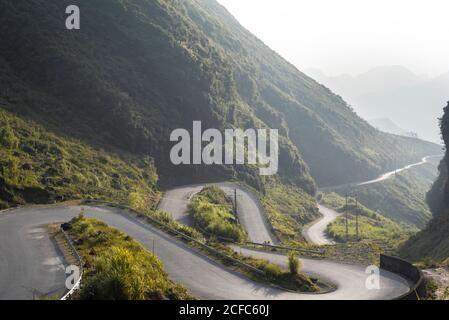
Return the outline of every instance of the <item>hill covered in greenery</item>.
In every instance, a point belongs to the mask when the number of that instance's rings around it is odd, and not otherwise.
[[[37,0],[32,2],[21,0],[3,0],[0,5],[0,34],[0,107],[37,122],[57,135],[76,139],[94,147],[131,154],[139,159],[150,156],[155,159],[162,186],[229,179],[241,180],[261,191],[273,181],[298,187],[310,194],[315,193],[315,181],[320,185],[332,185],[371,178],[398,163],[403,164],[412,162],[424,155],[438,153],[438,147],[429,143],[379,132],[356,115],[343,99],[299,71],[247,31],[215,0],[101,0],[89,1]],[[279,174],[275,177],[261,177],[254,166],[171,166],[168,156],[172,145],[168,142],[171,131],[176,128],[191,128],[193,120],[202,120],[204,128],[274,128],[280,131]],[[81,30],[69,31],[64,28],[66,5],[77,4],[81,10]]]
[[[446,264],[449,257],[449,185],[448,174],[449,164],[447,150],[445,157],[441,162],[439,168],[440,173],[438,178],[433,185],[431,190],[427,195],[427,200],[431,209],[433,214],[433,218],[424,230],[413,237],[402,247],[401,254],[406,258],[414,260],[421,260],[427,258],[441,261],[446,260]],[[447,148],[449,145],[449,102],[448,105],[444,110],[444,114],[441,120],[441,130],[443,139]]]
[[[423,229],[432,217],[431,211],[426,202],[426,195],[438,175],[438,160],[429,160],[428,163],[399,172],[383,182],[353,187],[348,191],[343,188],[336,191],[343,197],[348,193],[351,196],[357,196],[359,202],[382,215],[399,223],[404,223],[413,228]]]
[[[45,204],[75,199],[89,199],[106,200],[123,203],[128,203],[135,194],[143,194],[154,206],[159,196],[156,187],[158,177],[153,162],[150,158],[140,159],[130,156],[116,154],[93,148],[73,139],[64,139],[56,136],[41,126],[29,121],[25,121],[5,111],[0,110],[0,208],[31,203]]]
[[[390,252],[394,250],[418,230],[404,223],[400,223],[388,218],[381,212],[374,211],[366,207],[354,198],[348,196],[348,205],[346,206],[345,198],[335,193],[329,193],[323,195],[320,202],[324,205],[333,209],[343,214],[336,219],[335,221],[328,225],[326,232],[333,239],[339,242],[346,242],[346,212],[348,223],[348,240],[353,241],[368,240],[379,244],[383,252]]]
[[[221,237],[221,239],[229,240],[233,242],[242,242],[247,239],[247,235],[242,226],[238,223],[238,219],[234,214],[234,206],[232,201],[223,190],[216,186],[207,186],[194,196],[189,206],[190,208],[190,215],[196,226],[199,230],[204,232],[206,236],[216,236]]]
[[[82,213],[65,225],[72,239],[75,239],[77,249],[84,261],[84,271],[83,284],[79,292],[75,293],[75,299],[88,300],[179,300],[194,299],[182,285],[172,282],[169,278],[160,259],[155,255],[145,250],[142,245],[127,235],[114,228],[110,227],[102,221],[86,218]]]

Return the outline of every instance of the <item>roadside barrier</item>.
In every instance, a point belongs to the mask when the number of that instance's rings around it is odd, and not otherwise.
[[[291,251],[295,251],[305,253],[321,255],[324,254],[324,251],[316,250],[305,249],[292,247],[283,246],[273,245],[266,243],[245,242],[245,246],[246,245],[257,247],[263,247],[266,249],[275,249]]]
[[[202,248],[211,253],[225,260],[243,268],[247,270],[255,273],[259,275],[265,275],[265,272],[241,261],[223,253],[223,252],[217,250],[196,239],[193,238],[173,228],[150,216],[127,206],[110,203],[110,202],[94,200],[86,200],[82,202],[87,204],[92,203],[101,204],[112,207],[118,208],[123,210],[127,210],[145,219],[154,225],[159,226],[163,230],[181,238],[182,239],[188,242],[192,242],[198,245]]]
[[[380,268],[385,270],[396,274],[408,280],[413,284],[409,291],[401,296],[394,299],[397,300],[420,300],[425,298],[426,294],[426,287],[425,280],[423,274],[421,270],[410,263],[402,259],[395,257],[380,254]]]
[[[69,246],[76,258],[79,264],[80,270],[80,274],[79,278],[74,285],[70,291],[59,300],[69,300],[75,291],[79,289],[81,284],[81,282],[83,275],[83,266],[84,264],[82,259],[67,233],[63,229],[61,226],[60,229],[66,240]]]

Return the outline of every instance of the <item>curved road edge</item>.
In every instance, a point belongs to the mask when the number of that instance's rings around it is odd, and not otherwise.
[[[76,216],[84,208],[86,217],[99,219],[129,235],[142,244],[147,250],[151,250],[154,242],[156,246],[156,254],[164,263],[166,272],[172,280],[183,284],[197,297],[209,299],[250,300],[254,299],[265,300],[281,299],[285,300],[304,299],[391,299],[401,295],[410,290],[407,282],[402,278],[386,272],[381,273],[381,290],[363,290],[367,276],[361,267],[339,264],[318,260],[305,260],[305,268],[309,268],[319,276],[325,273],[330,281],[341,282],[341,287],[334,292],[322,295],[293,293],[270,287],[253,281],[244,276],[231,271],[225,267],[151,225],[126,211],[113,208],[85,206],[70,206],[68,207],[34,208],[24,208],[13,210],[0,216],[0,251],[6,264],[1,263],[0,274],[0,299],[29,299],[33,297],[30,288],[44,292],[63,286],[65,279],[64,269],[59,266],[57,249],[48,247],[50,240],[36,235],[36,230],[48,224],[65,222]],[[272,260],[285,259],[285,257],[267,253]],[[315,263],[308,267],[306,263]]]
[[[323,281],[337,285],[337,290],[333,292],[319,295],[301,295],[313,299],[392,299],[400,295],[400,292],[408,292],[409,285],[403,278],[386,271],[382,270],[381,275],[382,289],[378,291],[368,290],[365,285],[368,275],[363,267],[359,266],[334,262],[333,261],[310,259],[302,258],[304,266],[302,271],[314,278],[322,279]],[[167,192],[164,196],[166,198],[160,202],[160,209],[172,214],[173,218],[181,222],[188,221],[187,207],[192,195],[200,191],[206,184],[196,184],[198,185],[183,186]],[[286,256],[273,253],[256,251],[236,246],[233,246],[233,249],[242,253],[257,257],[266,259],[282,266],[286,266],[287,260]],[[258,200],[253,196],[240,199],[242,206],[246,202],[257,202],[251,205],[246,204],[246,208],[252,208],[249,210],[241,211],[242,216],[248,215],[254,217],[259,217],[259,221],[263,221],[264,217],[264,213],[261,205],[257,203]],[[267,224],[258,224],[257,226],[249,224],[243,224],[250,235],[263,231],[267,234],[271,234],[266,225]],[[214,184],[222,187],[230,184],[219,183]]]
[[[320,245],[331,245],[336,243],[329,238],[326,233],[327,226],[343,214],[319,204],[318,207],[320,214],[321,212],[322,217],[305,227],[302,232],[303,237],[305,238],[307,242]]]
[[[320,245],[327,245],[334,244],[334,241],[327,236],[326,232],[327,226],[343,214],[319,204],[318,209],[322,216],[317,220],[305,227],[302,232],[303,237],[305,238],[307,242]],[[366,186],[387,180],[397,173],[428,163],[430,159],[442,157],[442,155],[433,155],[429,156],[423,157],[421,161],[413,164],[407,165],[396,170],[381,174],[378,178],[362,182],[331,187],[320,188],[320,191],[325,192],[347,187],[351,187]]]

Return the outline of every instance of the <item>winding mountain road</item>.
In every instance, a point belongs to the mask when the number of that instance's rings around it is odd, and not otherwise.
[[[299,294],[285,293],[278,298],[283,299],[392,299],[408,291],[409,285],[405,280],[398,276],[382,270],[381,275],[381,290],[368,290],[365,285],[368,276],[363,267],[323,260],[302,258],[303,266],[302,272],[336,285],[337,289],[332,292],[324,294]],[[237,204],[241,208],[239,216],[240,221],[247,232],[251,241],[258,242],[268,241],[275,242],[265,219],[265,214],[258,201],[252,194],[240,186],[230,183],[217,183],[228,195],[233,195],[234,189],[237,189]],[[158,209],[171,213],[174,218],[180,222],[185,222],[191,225],[187,210],[191,197],[207,185],[202,184],[180,187],[166,193]],[[287,256],[268,252],[264,252],[233,246],[234,250],[256,257],[265,259],[287,268]],[[263,294],[263,299],[268,298]]]
[[[218,186],[230,197],[234,198],[234,190],[237,190],[237,215],[240,222],[247,232],[250,239],[254,242],[260,243],[267,242],[274,244],[276,240],[270,231],[269,225],[265,218],[265,214],[260,214],[263,210],[257,198],[251,193],[237,184],[226,182],[214,183],[214,185]],[[199,184],[197,185],[183,186],[166,192],[159,206],[159,209],[168,212],[179,222],[189,226],[193,225],[188,213],[188,205],[193,195],[201,191],[205,184]]]
[[[154,242],[156,255],[160,257],[170,278],[184,285],[197,297],[208,299],[228,299],[232,300],[255,299],[373,299],[391,299],[409,291],[408,283],[400,277],[385,271],[381,272],[381,290],[369,290],[365,288],[365,282],[368,276],[361,267],[354,266],[319,260],[304,259],[304,271],[314,276],[322,278],[339,285],[336,291],[326,294],[302,294],[288,292],[253,281],[224,267],[220,264],[199,253],[185,244],[123,210],[112,208],[82,206],[68,206],[70,207],[32,208],[21,208],[0,214],[0,299],[32,299],[35,293],[63,293],[65,284],[64,260],[58,248],[46,234],[45,229],[46,224],[65,222],[74,217],[84,208],[86,216],[99,219],[129,235],[142,244],[147,250],[151,250]],[[253,255],[265,254],[268,259],[285,265],[287,257],[274,254],[247,251]],[[182,198],[178,201],[185,202]]]
[[[338,286],[335,291],[324,294],[305,294],[293,293],[270,287],[253,281],[224,267],[156,228],[128,213],[119,209],[84,206],[86,216],[99,219],[133,237],[150,251],[155,242],[156,253],[164,263],[167,272],[172,280],[182,283],[197,297],[209,299],[229,299],[234,300],[251,299],[391,299],[409,291],[409,284],[403,278],[388,272],[381,270],[380,290],[366,290],[365,282],[368,276],[362,267],[322,260],[302,259],[304,264],[303,271],[311,276],[325,280]],[[66,222],[78,214],[82,208],[78,206],[39,208],[38,207],[22,208],[0,213],[0,299],[32,299],[42,294],[62,295],[65,291],[65,261],[58,247],[49,236],[46,228],[47,224]],[[237,188],[237,205],[239,209],[239,219],[254,242],[277,242],[271,232],[260,204],[254,195],[237,185],[229,183],[218,183],[230,196]],[[187,208],[192,195],[200,191],[204,184],[177,188],[166,193],[159,208],[169,212],[181,223],[190,224]],[[326,226],[338,216],[336,212],[320,205],[323,218],[306,230],[305,236],[309,241],[320,244],[330,243],[324,232]],[[255,251],[237,247],[242,253],[269,260],[286,267],[287,263],[286,257],[275,253]],[[362,186],[384,181],[398,172],[426,163],[430,157],[426,157],[420,162],[385,174],[376,179],[356,184]]]
[[[328,225],[334,221],[341,214],[334,210],[321,205],[317,206],[322,217],[307,227],[303,231],[303,236],[308,242],[321,245],[333,244],[334,242],[328,238],[325,231]],[[419,162],[405,166],[396,170],[385,173],[375,179],[363,182],[352,184],[341,185],[333,187],[328,187],[320,189],[320,190],[325,192],[343,188],[351,188],[355,187],[366,186],[385,181],[393,176],[397,173],[428,163],[431,158],[441,158],[441,155],[426,156]]]
[[[0,213],[0,299],[33,299],[36,295],[49,294],[61,294],[65,292],[65,261],[58,247],[49,236],[46,228],[47,224],[65,222],[76,216],[84,207],[86,216],[99,219],[131,236],[142,244],[146,249],[151,250],[154,242],[157,254],[165,264],[165,268],[171,279],[183,284],[197,297],[209,299],[229,299],[234,300],[251,299],[391,299],[409,291],[409,285],[406,280],[394,274],[381,270],[380,290],[367,290],[365,284],[368,276],[362,267],[322,260],[302,259],[304,266],[302,271],[313,277],[322,279],[338,286],[335,291],[324,294],[303,294],[287,292],[255,282],[226,268],[156,228],[137,218],[129,212],[111,208],[83,206],[49,207],[38,207],[22,208]],[[239,209],[239,219],[254,242],[277,242],[271,232],[260,204],[253,194],[237,185],[230,183],[218,183],[230,196],[237,188],[237,205]],[[160,204],[160,209],[169,212],[179,221],[186,224],[192,224],[187,213],[188,204],[192,196],[201,190],[204,185],[196,185],[177,188],[167,192]],[[306,234],[309,241],[321,244],[329,243],[324,233],[325,227],[339,215],[335,211],[319,206],[324,217],[309,228]],[[273,253],[257,251],[236,247],[242,253],[269,260],[286,267],[287,261],[285,256]],[[393,171],[373,180],[358,184],[365,185],[386,180],[398,171]],[[401,171],[427,162],[428,156],[422,162],[404,167]]]
[[[307,242],[320,245],[330,245],[335,242],[328,238],[326,234],[326,230],[327,226],[340,216],[343,214],[331,209],[326,207],[322,205],[318,205],[319,212],[321,213],[322,217],[303,229],[303,235]]]

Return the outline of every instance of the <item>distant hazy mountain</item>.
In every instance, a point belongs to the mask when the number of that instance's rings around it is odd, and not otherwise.
[[[412,136],[416,137],[417,134],[413,133],[414,132],[409,132],[403,129],[393,122],[391,119],[387,118],[378,118],[376,119],[372,119],[368,121],[371,125],[381,131],[398,135],[407,136]]]
[[[449,73],[430,79],[425,76],[415,74],[403,67],[397,66],[379,67],[357,76],[343,75],[335,77],[328,77],[322,72],[315,70],[309,70],[308,74],[318,80],[348,101],[359,115],[367,119],[388,118],[406,131],[417,132],[421,138],[435,142],[440,142],[439,126],[438,118],[442,116],[442,107],[449,98]]]
[[[384,66],[382,67],[378,67],[356,76],[346,74],[335,76],[328,76],[320,70],[316,69],[309,69],[305,72],[318,81],[327,86],[335,92],[345,98],[352,98],[371,93],[385,92],[400,88],[417,84],[427,80],[427,77],[423,75],[416,75],[409,70],[401,66]]]

